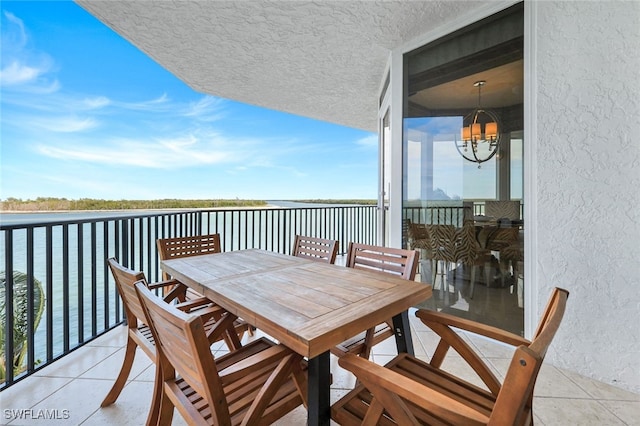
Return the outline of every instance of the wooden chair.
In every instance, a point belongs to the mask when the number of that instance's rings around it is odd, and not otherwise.
[[[157,425],[171,425],[175,406],[188,424],[209,425],[246,425],[271,424],[301,404],[306,404],[306,364],[302,356],[265,338],[258,339],[233,352],[215,359],[210,349],[202,318],[195,315],[189,315],[165,303],[152,292],[141,281],[135,286],[157,344],[158,362],[161,373],[160,411]],[[216,325],[215,334],[223,332],[236,318],[229,313]]]
[[[159,239],[156,240],[157,247],[160,260],[164,260],[194,256],[206,254],[221,253],[220,234],[215,234],[203,235],[179,237]],[[203,296],[189,288],[186,295],[187,298],[201,297]],[[163,271],[163,279],[167,280],[171,278],[169,274]]]
[[[217,253],[221,253],[220,234],[214,234],[158,239],[156,240],[158,252],[160,260],[164,260],[181,258],[200,255]],[[254,328],[243,320],[239,319],[236,322],[235,327],[238,333],[238,338],[241,339],[246,331],[248,334],[253,336]],[[185,297],[186,300],[193,299],[197,299],[205,297],[188,287]],[[166,272],[163,272],[163,279],[167,280],[171,278]]]
[[[407,354],[400,354],[384,367],[359,357],[347,354],[339,360],[339,364],[356,375],[360,384],[332,406],[332,418],[341,425],[379,424],[416,425],[437,424],[460,425],[482,424],[499,425],[525,425],[533,422],[532,408],[533,392],[536,379],[547,350],[562,320],[568,296],[567,290],[556,288],[553,292],[532,341],[499,329],[434,311],[419,310],[416,314],[424,323],[440,336],[441,340],[430,362],[425,362]],[[482,359],[452,327],[464,330],[515,346],[515,352],[504,380],[501,384]],[[453,348],[481,378],[488,390],[476,386],[441,369],[442,363],[449,348]]]
[[[323,262],[327,263],[334,264],[336,259],[338,248],[338,241],[334,240],[296,235],[295,237],[292,255],[295,256]]]
[[[221,253],[220,234],[215,234],[182,237],[158,239],[156,240],[159,255],[161,260],[173,259],[206,254]],[[169,275],[163,271],[163,279],[170,279]]]
[[[361,244],[350,243],[346,267],[369,270],[393,274],[407,280],[415,280],[419,257],[417,251]],[[373,346],[394,335],[392,319],[390,318],[383,323],[345,341],[331,349],[332,353],[339,357],[349,353],[361,356],[365,358],[369,357]]]
[[[241,346],[237,333],[232,329],[225,329],[223,333],[212,334],[212,332],[218,320],[222,318],[226,311],[219,307],[214,305],[207,298],[193,299],[185,303],[175,303],[182,299],[187,288],[175,280],[165,281],[153,284],[147,284],[144,273],[134,271],[119,264],[115,258],[109,258],[108,264],[116,283],[116,287],[122,300],[127,320],[127,340],[123,364],[114,384],[100,406],[104,407],[113,404],[120,394],[130,373],[138,346],[156,363],[156,352],[155,341],[141,306],[134,285],[138,281],[151,290],[160,290],[168,287],[172,289],[161,300],[164,304],[174,303],[175,308],[185,311],[197,313],[202,319],[206,332],[209,336],[209,345],[220,340],[225,340],[230,349],[236,349]],[[150,414],[155,411],[152,406]]]

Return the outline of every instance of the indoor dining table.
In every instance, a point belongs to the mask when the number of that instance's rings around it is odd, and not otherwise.
[[[392,317],[398,351],[412,353],[413,349],[407,309],[431,297],[431,285],[405,280],[389,274],[334,265],[258,249],[249,249],[166,260],[162,261],[160,268],[176,279],[211,299],[222,307],[308,359],[308,425],[328,425],[330,421],[330,349],[345,340]]]

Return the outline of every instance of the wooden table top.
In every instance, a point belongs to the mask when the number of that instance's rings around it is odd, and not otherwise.
[[[328,350],[337,344],[431,297],[431,285],[405,280],[387,274],[327,264],[262,250],[252,249],[161,261],[161,268],[173,277],[213,300],[224,308],[258,328],[300,354],[312,358]]]

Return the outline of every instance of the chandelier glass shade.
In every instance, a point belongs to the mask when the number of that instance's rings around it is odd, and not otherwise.
[[[485,162],[491,159],[497,152],[500,139],[500,127],[498,117],[494,112],[482,108],[481,103],[481,88],[487,83],[484,81],[479,81],[473,84],[478,90],[478,107],[469,114],[464,117],[461,132],[461,141],[456,143],[456,147],[458,151],[466,160],[477,163],[479,169],[481,163]]]

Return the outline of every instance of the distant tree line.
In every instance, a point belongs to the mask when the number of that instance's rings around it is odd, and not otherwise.
[[[45,211],[68,210],[102,210],[153,209],[208,208],[231,207],[250,207],[267,205],[266,201],[258,200],[225,199],[197,200],[166,199],[152,200],[108,200],[84,198],[73,200],[62,198],[39,197],[34,200],[24,200],[16,198],[9,198],[0,201],[0,210],[7,211]]]
[[[370,199],[343,199],[345,200],[337,199],[310,199],[308,200],[296,200],[294,201],[307,203],[330,204],[345,204],[366,205],[376,205],[378,200]]]

